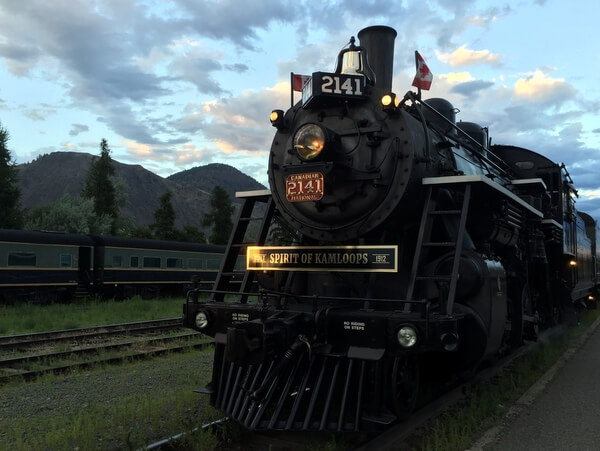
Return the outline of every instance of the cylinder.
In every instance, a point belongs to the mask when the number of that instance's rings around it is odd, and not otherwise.
[[[360,46],[366,49],[368,62],[376,77],[375,86],[376,92],[383,94],[391,91],[392,86],[394,47],[394,43],[397,33],[393,28],[385,26],[372,26],[359,31],[358,36],[360,42]]]

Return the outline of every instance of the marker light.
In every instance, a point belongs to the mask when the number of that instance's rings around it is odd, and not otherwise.
[[[271,125],[277,128],[278,129],[282,128],[284,124],[284,112],[281,110],[273,110],[270,115],[270,119]]]
[[[415,329],[411,326],[403,326],[398,329],[397,334],[397,338],[398,342],[402,347],[407,348],[413,347],[417,342],[417,333]]]
[[[323,150],[325,146],[326,136],[325,132],[322,127],[315,124],[306,124],[298,130],[294,138],[294,147],[299,157],[303,160],[312,160],[318,156]]]
[[[381,100],[383,106],[386,107],[392,105],[393,103],[394,97],[393,99],[393,94],[389,93],[384,95]]]
[[[577,264],[576,260],[570,260],[569,262],[569,266],[572,267],[578,266],[577,265]]]
[[[196,314],[195,319],[195,324],[198,329],[203,329],[207,327],[209,322],[207,313],[203,311],[201,311]]]
[[[395,111],[398,107],[400,103],[400,99],[392,92],[391,92],[382,96],[381,101],[383,108],[383,110],[387,112],[391,112]]]

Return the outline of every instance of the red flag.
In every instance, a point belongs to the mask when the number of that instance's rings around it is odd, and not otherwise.
[[[433,76],[427,65],[424,60],[419,53],[415,50],[416,74],[413,80],[412,85],[420,89],[429,90],[432,82]]]
[[[293,74],[293,81],[292,85],[294,91],[299,91],[301,92],[304,85],[310,78],[310,76],[308,75]]]

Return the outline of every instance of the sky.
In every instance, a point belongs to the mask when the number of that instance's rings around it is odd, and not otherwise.
[[[225,163],[235,167],[266,185],[268,153],[274,133],[268,119],[270,110],[290,107],[290,72],[309,74],[316,71],[333,71],[338,53],[361,29],[373,25],[387,25],[396,29],[393,89],[400,96],[412,88],[415,49],[422,55],[434,76],[431,90],[423,93],[423,98],[446,97],[459,111],[457,119],[488,126],[493,143],[516,145],[536,151],[558,163],[565,162],[579,192],[577,207],[600,220],[600,33],[598,25],[600,2],[585,0],[515,0],[508,2],[468,0],[344,0],[336,1],[212,0],[0,0],[0,122],[10,135],[8,146],[17,165],[55,151],[75,151],[99,155],[101,138],[107,139],[113,159],[126,164],[139,164],[162,177],[208,163]]]

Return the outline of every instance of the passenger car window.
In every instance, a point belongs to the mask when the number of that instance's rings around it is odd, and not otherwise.
[[[72,255],[70,254],[61,254],[60,257],[60,267],[71,267],[72,265]]]
[[[183,266],[183,260],[180,258],[167,258],[166,263],[166,267],[169,268],[182,268]]]
[[[160,268],[161,266],[161,258],[159,257],[144,257],[143,260],[143,267],[148,268]]]
[[[36,266],[37,261],[37,257],[35,253],[31,252],[9,252],[8,257],[8,266]]]

